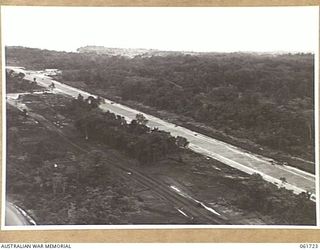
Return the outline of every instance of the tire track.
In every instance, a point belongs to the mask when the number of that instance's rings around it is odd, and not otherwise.
[[[201,203],[183,196],[173,191],[170,187],[151,177],[133,168],[124,167],[118,163],[107,159],[103,160],[108,163],[112,168],[116,169],[120,169],[126,173],[130,172],[132,173],[129,178],[133,179],[142,185],[148,188],[154,192],[157,196],[166,200],[176,209],[181,210],[186,214],[190,220],[191,224],[193,224],[192,222],[207,224],[221,224],[226,225],[231,224],[225,217],[216,215],[205,209],[205,207]],[[46,128],[55,133],[59,136],[65,141],[72,146],[78,151],[82,153],[88,153],[92,150],[90,146],[86,145],[86,148],[79,144],[74,142],[67,137],[63,131],[51,124],[51,122],[41,115],[29,110],[28,113],[29,117],[33,118],[46,127]],[[120,162],[124,160],[118,157],[117,160]]]

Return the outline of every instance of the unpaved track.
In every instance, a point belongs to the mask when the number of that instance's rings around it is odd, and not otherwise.
[[[121,169],[125,177],[133,179],[137,182],[149,189],[159,197],[168,201],[175,209],[179,209],[183,211],[189,217],[185,219],[190,224],[195,223],[199,224],[220,225],[227,225],[231,224],[227,218],[223,216],[219,216],[207,210],[197,202],[193,200],[182,196],[172,190],[172,188],[161,182],[140,171],[133,167],[124,167],[120,162],[124,160],[118,157],[111,160],[105,159],[104,160],[108,165],[117,170]],[[92,150],[97,148],[90,145],[90,143],[80,145],[70,139],[64,134],[62,130],[58,128],[51,122],[41,115],[34,112],[29,109],[27,115],[37,121],[44,126],[50,131],[55,133],[72,146],[78,151],[82,153],[88,153]],[[8,103],[17,107],[16,103],[8,102]],[[127,175],[131,172],[130,176]]]

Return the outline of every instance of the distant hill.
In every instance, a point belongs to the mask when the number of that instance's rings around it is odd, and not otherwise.
[[[103,54],[111,56],[122,56],[130,58],[133,58],[137,56],[146,57],[156,56],[183,55],[197,55],[201,54],[201,52],[179,51],[163,51],[154,49],[150,49],[136,48],[138,49],[130,48],[110,48],[102,46],[85,46],[77,49],[77,52],[82,53],[88,53]]]

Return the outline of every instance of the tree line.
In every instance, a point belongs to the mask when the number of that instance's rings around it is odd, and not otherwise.
[[[109,111],[105,112],[98,109],[99,100],[91,96],[85,99],[80,94],[78,98],[73,100],[68,108],[72,112],[75,117],[79,117],[75,122],[75,126],[84,137],[85,139],[99,142],[126,153],[127,155],[136,159],[143,163],[151,163],[163,159],[172,154],[179,154],[180,148],[186,148],[188,145],[188,141],[183,137],[178,136],[174,137],[168,132],[162,131],[157,128],[150,128],[146,125],[148,121],[142,114],[137,114],[135,119],[128,123],[124,117],[115,114]]]
[[[316,209],[315,202],[310,200],[311,192],[302,192],[297,195],[290,190],[288,190],[283,187],[278,188],[275,184],[268,183],[258,174],[252,174],[247,180],[229,180],[226,184],[240,191],[236,198],[235,196],[234,204],[245,210],[258,212],[267,216],[271,215],[275,219],[278,224],[305,225],[314,225],[316,220]]]
[[[7,47],[6,52],[7,58],[13,61],[17,60],[27,66],[37,68],[58,68],[63,70],[62,80],[84,83],[87,90],[104,92],[111,96],[134,101],[192,119],[233,137],[248,139],[261,146],[313,161],[314,155],[314,55],[309,53],[275,55],[246,53],[205,53],[201,55],[188,55],[176,53],[163,56],[141,57],[129,58],[105,55],[59,52],[18,47]]]

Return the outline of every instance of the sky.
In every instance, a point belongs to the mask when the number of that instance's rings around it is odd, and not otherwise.
[[[319,7],[248,7],[172,8],[87,7],[21,7],[7,6],[1,8],[3,44],[9,46],[21,46],[62,51],[74,51],[81,46],[94,45],[116,48],[141,48],[165,50],[170,50],[226,52],[248,51],[263,52],[282,51],[291,52],[314,52],[318,49],[319,35]]]

